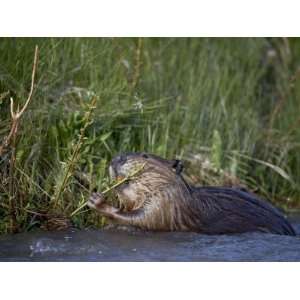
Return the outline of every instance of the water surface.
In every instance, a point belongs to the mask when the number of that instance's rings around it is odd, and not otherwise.
[[[231,235],[217,235],[211,236],[192,233],[145,232],[136,230],[129,230],[112,228],[100,230],[70,230],[62,232],[53,232],[37,231],[12,235],[5,235],[0,237],[0,261],[300,261],[300,235],[296,237],[259,233],[251,233]],[[300,234],[300,218],[292,218],[292,224],[296,231]]]

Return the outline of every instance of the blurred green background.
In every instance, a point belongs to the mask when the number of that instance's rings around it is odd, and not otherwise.
[[[108,185],[107,167],[112,156],[120,152],[131,151],[146,151],[166,157],[183,159],[186,167],[185,173],[188,180],[201,185],[243,185],[287,211],[300,208],[300,83],[300,40],[289,38],[0,38],[0,143],[9,132],[11,123],[9,101],[10,96],[21,106],[26,100],[30,87],[33,58],[35,45],[39,45],[39,59],[36,84],[33,97],[21,120],[18,130],[15,151],[16,161],[11,171],[12,146],[8,146],[0,158],[0,232],[21,231],[50,224],[51,218],[63,216],[78,227],[101,226],[106,221],[94,212],[88,210],[69,218],[71,212],[84,202],[93,189],[101,190]],[[96,99],[96,109],[90,103]],[[89,122],[87,114],[90,110],[92,114]]]

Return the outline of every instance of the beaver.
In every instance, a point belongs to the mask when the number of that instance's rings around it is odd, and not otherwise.
[[[129,176],[138,167],[144,164],[143,169],[132,179],[125,182],[115,189],[120,203],[120,208],[109,205],[101,193],[93,193],[88,202],[88,206],[95,209],[101,214],[123,225],[132,225],[146,230],[163,231],[192,231],[207,234],[226,234],[250,232],[255,231],[286,235],[295,235],[293,228],[280,212],[274,207],[254,194],[242,188],[222,187],[211,186],[207,187],[196,187],[189,184],[182,176],[183,165],[180,160],[168,160],[152,154],[142,153],[125,153],[113,158],[109,167],[109,172],[112,179]]]

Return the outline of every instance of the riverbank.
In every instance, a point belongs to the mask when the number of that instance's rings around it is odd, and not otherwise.
[[[32,65],[35,45],[39,45],[39,58],[32,98],[20,121],[14,147],[8,145],[0,158],[0,233],[29,231],[33,228],[55,224],[55,220],[70,222],[78,228],[103,227],[105,220],[89,210],[70,218],[71,213],[86,200],[92,189],[103,190],[109,185],[107,170],[111,158],[119,152],[145,151],[169,158],[177,157],[185,162],[187,179],[199,185],[240,185],[246,187],[287,211],[300,208],[300,133],[298,129],[300,110],[299,102],[300,90],[299,82],[300,50],[300,39],[280,39],[248,38],[238,39],[138,38],[134,39],[120,38],[89,39],[85,38],[51,38],[47,39],[1,38],[0,49],[0,145],[11,129],[10,97],[14,98],[14,108],[24,105],[30,88]]]

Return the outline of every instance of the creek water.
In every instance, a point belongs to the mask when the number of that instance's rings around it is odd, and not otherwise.
[[[289,218],[298,235],[297,237],[258,233],[251,233],[228,235],[217,235],[213,236],[182,232],[144,232],[140,230],[113,228],[98,230],[72,230],[56,232],[35,231],[11,235],[0,236],[0,261],[300,261],[300,215]]]

